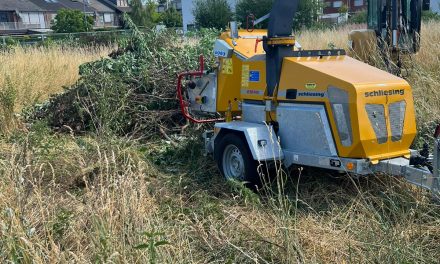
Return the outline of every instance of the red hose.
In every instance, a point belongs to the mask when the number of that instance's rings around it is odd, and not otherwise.
[[[223,121],[225,120],[221,118],[219,119],[210,119],[200,120],[193,117],[188,113],[187,108],[189,104],[185,101],[183,97],[182,86],[182,82],[183,78],[188,76],[199,77],[203,76],[204,70],[204,60],[203,55],[200,55],[199,60],[199,70],[197,71],[183,72],[178,75],[177,90],[178,97],[181,111],[184,117],[190,121],[197,124],[210,123]]]

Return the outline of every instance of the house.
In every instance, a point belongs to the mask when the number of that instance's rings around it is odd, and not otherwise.
[[[45,26],[44,14],[44,10],[32,3],[27,0],[0,0],[0,32],[9,31],[15,31],[16,33],[20,33],[25,32],[29,29],[40,28]]]
[[[29,29],[35,32],[44,32],[49,31],[52,26],[58,11],[62,9],[79,10],[85,14],[93,17],[95,21],[94,28],[117,27],[120,25],[121,15],[131,10],[127,0],[0,0],[0,33],[5,34],[27,34]]]
[[[182,13],[183,23],[183,28],[184,32],[186,32],[191,29],[195,27],[195,20],[193,12],[193,11],[195,7],[193,2],[197,0],[181,0]],[[227,0],[233,12],[235,12],[235,7],[238,1],[239,0]]]
[[[129,4],[129,0],[98,0],[102,3],[108,5],[108,6],[116,9],[120,14],[123,13],[127,13],[131,12],[131,8]]]
[[[131,12],[131,8],[129,4],[129,0],[91,0],[97,2],[115,11],[113,25],[116,26],[120,26],[122,22],[122,15],[125,13],[129,13]],[[102,18],[107,28],[107,24],[110,18],[108,13],[107,13],[103,15],[105,16],[99,15],[99,17],[98,15],[100,22]],[[92,1],[92,5],[93,7],[93,3]]]
[[[431,0],[430,3],[430,7],[431,11],[435,12],[436,13],[440,14],[440,0]]]
[[[182,10],[182,0],[168,0],[164,2],[166,3],[158,4],[157,6],[157,10],[155,10],[159,13],[162,13],[169,9],[169,8],[173,8],[178,11],[181,12]]]
[[[120,26],[120,16],[121,12],[114,7],[110,7],[99,1],[95,0],[89,1],[89,6],[96,11],[94,12],[95,22],[95,28],[101,28],[116,27]]]
[[[37,6],[44,11],[45,26],[39,29],[50,29],[59,10],[64,9],[68,9],[79,10],[85,14],[93,16],[95,10],[81,2],[69,0],[26,0]]]
[[[336,23],[345,22],[348,18],[348,14],[356,13],[367,9],[368,0],[323,0],[324,6],[321,18],[324,21]]]
[[[119,15],[121,12],[114,6],[103,3],[102,0],[89,0],[85,1],[81,0],[73,1],[75,0],[29,0],[39,7],[45,11],[46,27],[47,29],[51,27],[59,10],[64,9],[78,10],[90,16],[94,17],[95,22],[94,27],[97,28],[112,27],[116,27],[120,25]]]

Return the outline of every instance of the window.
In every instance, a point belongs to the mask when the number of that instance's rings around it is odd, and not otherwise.
[[[123,7],[128,6],[127,0],[118,0],[118,6],[122,6]]]
[[[342,1],[334,1],[333,4],[334,9],[335,8],[339,8],[342,7],[343,3]]]
[[[362,0],[355,0],[354,2],[354,6],[359,7],[359,6],[363,6],[364,5],[364,1]]]
[[[8,17],[6,12],[0,12],[0,22],[8,22]]]
[[[109,23],[113,22],[113,17],[111,13],[105,13],[104,16],[104,21],[105,23]]]
[[[29,24],[35,25],[40,24],[40,14],[36,13],[29,13]]]

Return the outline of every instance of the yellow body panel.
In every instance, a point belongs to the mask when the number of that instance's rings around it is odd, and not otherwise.
[[[267,35],[267,30],[255,30],[252,32],[248,32],[245,30],[240,30],[239,32],[240,38],[234,39],[230,38],[230,32],[224,32],[219,38],[227,42],[230,46],[234,48],[234,51],[238,53],[247,58],[250,58],[256,55],[260,55],[265,54],[263,47],[262,42],[258,42],[257,49],[255,52],[255,47],[257,40],[262,38]]]
[[[321,93],[324,97],[305,97],[286,101],[298,102],[321,103],[325,104],[339,156],[350,158],[368,158],[372,160],[377,160],[394,157],[409,155],[409,148],[413,141],[416,134],[416,128],[412,95],[410,85],[404,80],[361,62],[347,56],[338,57],[310,58],[288,58],[284,61],[279,90],[279,94],[288,89],[297,89],[304,92]],[[389,103],[406,101],[406,109],[402,140],[395,142],[391,141],[391,129],[387,121],[388,135],[387,143],[379,144],[365,108],[366,104],[380,104],[385,106],[386,121]],[[353,140],[353,144],[348,147],[342,146],[328,97],[326,95],[330,86],[344,90],[348,92]],[[373,91],[388,91],[390,90],[403,90],[403,94],[395,94],[387,96],[365,96]],[[315,88],[310,91],[310,84],[315,84]],[[286,100],[286,98],[279,96],[278,100]]]
[[[325,105],[334,140],[340,157],[351,158],[367,158],[374,162],[384,159],[409,155],[409,149],[416,135],[416,129],[413,99],[410,85],[404,80],[388,73],[346,56],[330,56],[321,58],[317,57],[293,57],[284,59],[278,92],[275,101],[280,102],[312,103]],[[267,33],[263,30],[257,30],[251,33],[244,31],[239,32],[240,37],[232,40],[228,32],[222,34],[221,39],[225,40],[235,51],[231,58],[223,58],[219,60],[217,110],[224,113],[228,111],[228,106],[232,105],[232,112],[236,115],[240,115],[239,103],[245,100],[262,101],[266,99],[266,93],[265,54],[261,42],[256,41]],[[406,106],[403,129],[403,135],[400,141],[392,142],[391,137],[391,130],[389,120],[387,116],[388,139],[386,143],[379,144],[372,125],[365,108],[366,104],[379,104],[384,105],[386,116],[388,113],[388,105],[402,100],[406,101]],[[329,87],[335,87],[347,92],[349,97],[349,107],[353,141],[351,146],[343,146],[337,128],[331,105],[327,95]],[[303,94],[312,94],[315,96],[301,96],[295,99],[286,99],[286,92],[292,88]],[[374,97],[376,91],[389,91],[396,90],[403,92],[391,95],[383,94]],[[255,51],[255,43],[259,44]],[[271,119],[277,115],[272,114]]]
[[[241,70],[242,72],[241,62],[235,55],[231,58],[225,58],[220,60],[220,66],[218,78],[217,105],[217,112],[227,112],[230,105],[232,112],[238,112],[238,102],[241,96],[240,94],[241,84]],[[225,68],[230,68],[226,71]]]
[[[220,65],[218,81],[217,112],[226,112],[230,103],[232,107],[232,112],[238,113],[238,102],[245,99],[252,100],[262,100],[266,87],[265,81],[266,77],[265,63],[264,59],[254,57],[259,56],[265,56],[261,41],[258,44],[256,52],[255,47],[257,40],[262,38],[266,34],[266,30],[255,30],[254,32],[240,31],[241,38],[232,40],[228,32],[223,33],[220,38],[226,41],[234,50],[235,54],[230,58],[223,58],[219,59]],[[258,72],[259,76],[258,81],[250,81],[249,79],[251,72]],[[229,66],[232,60],[232,74]],[[251,58],[255,58],[255,60],[246,61]]]

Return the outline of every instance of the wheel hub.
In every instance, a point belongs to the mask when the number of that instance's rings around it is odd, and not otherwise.
[[[244,168],[244,160],[242,154],[238,148],[234,145],[228,145],[225,149],[223,156],[223,171],[227,179],[230,179],[243,180],[245,171]]]

